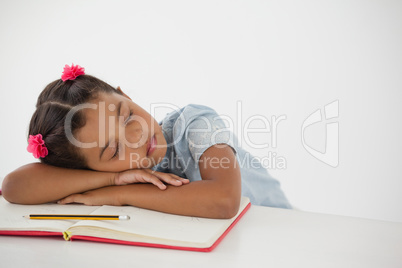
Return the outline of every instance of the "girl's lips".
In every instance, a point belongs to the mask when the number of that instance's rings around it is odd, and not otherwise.
[[[154,152],[156,148],[157,142],[155,135],[153,135],[150,139],[147,146],[147,156],[148,156]]]

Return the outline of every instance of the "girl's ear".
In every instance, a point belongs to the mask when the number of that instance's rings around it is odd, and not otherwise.
[[[117,90],[118,92],[127,98],[131,100],[131,98],[123,92],[119,86],[118,85]]]

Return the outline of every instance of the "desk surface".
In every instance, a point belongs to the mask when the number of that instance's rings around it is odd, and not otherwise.
[[[252,206],[250,209],[213,252],[206,253],[130,246],[79,241],[67,242],[61,238],[0,236],[0,245],[1,267],[87,267],[108,267],[112,266],[129,267],[182,267],[190,265],[192,267],[251,267],[285,267],[365,267],[402,267],[402,223],[397,223],[362,219],[256,206]]]

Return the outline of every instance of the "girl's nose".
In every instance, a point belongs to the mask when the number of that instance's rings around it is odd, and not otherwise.
[[[136,124],[136,123],[126,127],[124,132],[126,136],[127,145],[132,148],[137,148],[142,146],[146,143],[147,139],[147,134],[142,125],[140,124]]]

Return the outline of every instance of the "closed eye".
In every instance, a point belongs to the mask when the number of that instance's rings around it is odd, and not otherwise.
[[[120,145],[119,143],[116,147],[115,153],[113,154],[112,159],[113,159],[118,156],[120,149]]]
[[[125,121],[124,124],[127,125],[132,118],[133,114],[133,110],[130,109],[130,111],[129,115]]]

